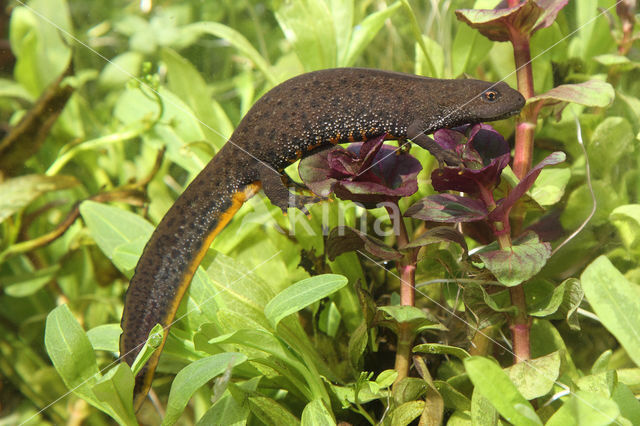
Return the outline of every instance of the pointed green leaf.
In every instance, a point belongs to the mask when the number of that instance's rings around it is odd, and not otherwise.
[[[116,248],[121,245],[132,242],[139,238],[146,238],[147,240],[153,231],[153,226],[139,216],[119,208],[91,201],[84,201],[80,207],[80,212],[93,238],[106,256],[111,259]]]
[[[53,191],[70,188],[79,184],[78,180],[71,176],[24,175],[6,180],[0,184],[0,216],[0,223],[21,209],[27,206],[33,201],[43,194]]]
[[[222,374],[247,360],[244,354],[230,352],[213,355],[199,360],[190,364],[181,370],[176,376],[172,385],[167,404],[167,411],[164,419],[162,425],[171,425],[175,423],[180,416],[194,392],[204,385],[213,378]]]
[[[275,426],[286,425],[295,426],[300,425],[300,421],[283,406],[272,399],[264,396],[255,395],[248,397],[249,406],[253,414],[267,426]]]
[[[96,382],[100,376],[92,346],[82,328],[66,305],[60,305],[48,314],[45,329],[45,346],[53,364],[68,388],[94,404],[99,404],[90,389]]]
[[[138,425],[133,408],[133,400],[134,378],[131,370],[127,364],[119,363],[101,378],[92,386],[92,390],[98,399],[111,410],[110,414],[119,424],[126,425]]]
[[[283,2],[275,14],[277,20],[286,38],[291,44],[295,52],[306,71],[335,67],[337,60],[337,49],[334,23],[333,18],[327,4],[322,0],[300,0],[293,2]]]
[[[560,372],[561,359],[558,350],[548,355],[518,363],[506,369],[507,373],[520,392],[528,401],[545,395],[550,392]]]
[[[402,4],[398,1],[383,9],[377,11],[369,15],[353,29],[350,41],[348,47],[348,51],[338,66],[344,66],[348,67],[353,65],[360,56],[362,52],[372,41],[383,26],[385,21],[393,16]]]
[[[470,378],[474,385],[483,396],[488,399],[491,403],[506,420],[513,424],[522,425],[542,425],[542,423],[531,405],[519,392],[508,376],[496,362],[482,357],[474,356],[464,360],[464,364]]]
[[[486,426],[498,426],[499,416],[497,411],[490,401],[482,395],[476,387],[472,392],[471,407],[471,417],[474,425],[475,424]]]
[[[440,354],[446,354],[455,356],[462,360],[469,357],[470,355],[468,352],[461,348],[446,345],[442,344],[428,343],[414,346],[412,351],[415,353]]]
[[[330,274],[325,274],[312,277],[298,282],[287,288],[274,297],[265,307],[265,315],[275,329],[280,320],[288,316],[319,300],[330,295],[346,285],[348,281],[346,277],[340,275]]]
[[[570,426],[591,425],[589,426],[609,425],[616,422],[616,418],[620,415],[619,410],[615,402],[592,393],[583,391],[577,391],[571,395],[569,399],[561,406],[547,422],[545,426]]]
[[[581,277],[582,286],[586,297],[603,324],[618,340],[625,349],[630,358],[640,367],[640,322],[636,319],[640,318],[640,287],[628,281],[611,263],[606,257],[600,256],[586,268]]]
[[[122,332],[119,324],[104,324],[93,328],[87,331],[87,336],[94,350],[101,350],[113,352],[115,353],[119,351],[119,339]]]
[[[145,343],[136,357],[131,367],[131,369],[136,376],[162,343],[165,330],[161,324],[156,324],[151,330]]]
[[[239,51],[255,64],[258,69],[262,72],[272,85],[279,83],[272,71],[271,67],[265,59],[251,44],[241,33],[230,27],[216,22],[200,22],[198,23],[190,24],[184,27],[184,31],[192,31],[198,33],[209,34],[222,39],[226,41]]]
[[[306,426],[325,425],[329,426],[337,424],[332,414],[321,399],[315,399],[306,405],[303,411],[301,421],[301,426]]]

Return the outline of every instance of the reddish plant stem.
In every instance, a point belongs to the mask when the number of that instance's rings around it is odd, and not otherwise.
[[[522,179],[531,168],[533,152],[533,144],[535,128],[535,115],[533,110],[529,107],[525,107],[522,112],[516,124],[516,140],[513,167],[513,171],[519,179]],[[534,96],[533,77],[532,73],[530,48],[528,35],[521,34],[516,30],[510,27],[515,61],[518,89],[523,95],[527,99]]]
[[[533,155],[535,130],[537,118],[537,113],[530,107],[525,107],[521,113],[516,123],[515,148],[514,153],[513,170],[518,179],[523,179],[531,168]],[[517,313],[511,320],[511,326],[514,354],[514,362],[518,363],[530,359],[530,340],[529,336],[530,322],[526,312],[526,302],[523,284],[509,288],[511,303],[519,309]],[[514,51],[518,89],[526,99],[534,96],[534,89],[532,72],[529,34],[524,34],[510,26],[511,38]],[[526,210],[522,204],[518,203],[513,210],[511,221],[512,228],[517,235],[521,230]]]
[[[403,258],[399,260],[397,268],[399,273],[401,289],[400,288],[401,305],[406,306],[414,306],[415,302],[415,276],[417,257],[417,250],[413,249],[407,251]],[[408,376],[411,359],[411,350],[415,335],[413,327],[410,323],[405,322],[399,324],[397,336],[397,344],[395,364],[395,369],[398,373],[395,383],[397,383]],[[407,230],[399,209],[399,207],[396,203],[393,207],[386,207],[395,232],[396,232],[398,246],[403,246],[409,242]]]

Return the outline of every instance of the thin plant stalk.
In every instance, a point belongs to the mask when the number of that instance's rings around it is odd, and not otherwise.
[[[417,249],[411,249],[406,252],[403,258],[399,260],[397,268],[399,273],[401,289],[400,292],[402,306],[415,306],[415,275],[417,259]],[[395,369],[398,373],[395,383],[399,383],[400,381],[408,376],[411,359],[411,350],[415,335],[412,324],[405,322],[399,324],[399,328],[397,338],[397,346],[395,364]],[[400,210],[397,204],[392,207],[387,207],[387,210],[395,232],[396,232],[398,246],[402,247],[409,242],[407,230],[403,219],[401,215],[397,214]]]

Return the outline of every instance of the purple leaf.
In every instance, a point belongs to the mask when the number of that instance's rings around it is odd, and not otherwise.
[[[525,1],[517,6],[510,8],[497,8],[492,10],[482,9],[468,9],[456,10],[456,17],[478,31],[486,37],[493,41],[511,41],[511,35],[510,28],[513,28],[519,32],[524,34],[528,34],[533,30],[534,26],[544,11],[534,1]]]
[[[514,30],[522,34],[531,35],[537,31],[551,25],[555,20],[558,14],[567,4],[568,0],[529,0],[521,3],[517,6],[509,8],[506,1],[502,1],[496,8],[490,10],[474,9],[464,9],[455,11],[457,18],[477,30],[486,37],[494,41],[510,41]]]
[[[480,169],[476,170],[466,168],[462,169],[448,167],[434,170],[431,175],[432,183],[433,187],[438,191],[446,191],[451,190],[474,194],[479,192],[481,186],[490,189],[494,187],[499,183],[501,171],[508,165],[510,158],[510,154],[508,153],[492,160],[489,165]]]
[[[504,137],[491,126],[486,124],[477,124],[472,127],[468,137],[469,141],[467,147],[477,152],[482,159],[483,166],[486,166],[490,164],[492,160],[510,152],[510,148]]]
[[[543,9],[543,13],[538,19],[537,23],[532,32],[548,27],[553,24],[556,19],[559,12],[567,5],[569,0],[536,0],[536,3]]]
[[[453,228],[448,226],[439,226],[428,230],[415,239],[400,248],[400,249],[415,248],[425,246],[431,244],[443,242],[454,242],[461,246],[465,252],[468,252],[468,248],[464,236],[459,232]]]
[[[399,153],[395,147],[383,144],[384,135],[364,143],[355,143],[350,145],[348,150],[338,146],[330,150],[326,150],[305,158],[300,162],[299,173],[304,183],[315,193],[325,197],[334,191],[339,198],[360,202],[367,206],[373,206],[379,202],[396,200],[400,197],[411,195],[417,191],[417,175],[422,168],[419,162],[413,157],[405,153]]]
[[[499,202],[497,208],[492,211],[489,215],[489,219],[493,221],[505,222],[513,205],[515,204],[534,183],[543,168],[549,165],[558,164],[566,160],[566,155],[562,152],[554,152],[548,156],[542,161],[530,170],[524,178],[510,191],[508,195]]]
[[[447,223],[470,222],[486,219],[488,213],[483,202],[479,200],[452,194],[439,194],[426,197],[410,207],[403,216],[411,217],[427,221],[442,222]]]
[[[538,273],[546,263],[551,254],[551,247],[549,243],[541,242],[535,233],[530,232],[515,240],[511,248],[486,251],[480,252],[476,254],[484,263],[486,268],[491,271],[499,282],[508,287],[516,286],[529,279]]]
[[[347,226],[339,226],[332,229],[327,239],[326,248],[328,257],[332,261],[339,255],[346,252],[365,249],[368,253],[386,260],[396,260],[403,257],[402,253],[390,247],[380,240]]]
[[[331,194],[334,184],[339,180],[331,176],[332,168],[330,167],[328,158],[329,150],[323,150],[316,154],[308,156],[301,160],[298,171],[301,178],[307,187],[314,193],[323,197],[327,197]]]
[[[433,135],[433,139],[444,149],[451,151],[455,151],[458,146],[462,144],[466,141],[464,134],[459,131],[451,129],[438,129]]]

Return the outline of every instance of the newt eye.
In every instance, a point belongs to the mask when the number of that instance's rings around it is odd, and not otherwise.
[[[484,100],[488,102],[494,102],[498,99],[499,95],[497,91],[491,90],[489,90],[485,92],[482,94],[483,101]]]

